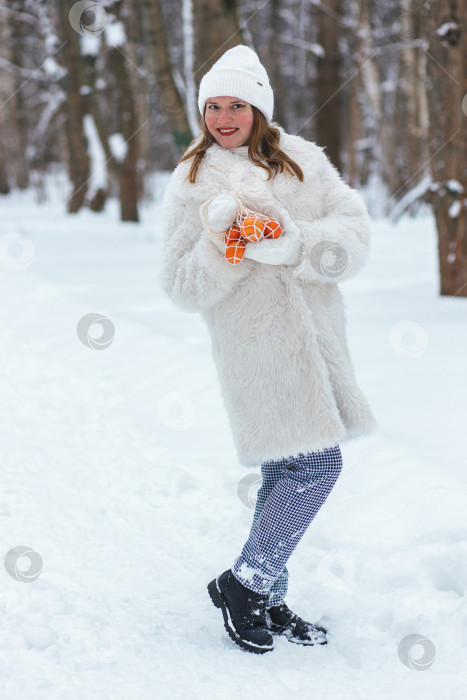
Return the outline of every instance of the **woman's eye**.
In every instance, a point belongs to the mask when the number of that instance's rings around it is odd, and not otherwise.
[[[212,104],[208,104],[207,108],[210,110],[215,110],[219,108],[218,105]],[[239,108],[241,109],[245,107],[245,105],[241,103],[237,103],[231,106],[234,108]]]

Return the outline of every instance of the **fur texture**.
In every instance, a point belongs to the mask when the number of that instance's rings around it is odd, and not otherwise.
[[[163,255],[160,276],[161,285],[174,304],[188,311],[201,313],[210,331],[213,354],[221,389],[240,463],[246,466],[303,452],[321,450],[353,437],[369,433],[377,427],[377,422],[365,397],[357,385],[346,339],[344,307],[337,283],[357,273],[364,264],[369,248],[369,217],[358,193],[345,184],[320,147],[281,130],[281,146],[303,169],[305,180],[283,173],[266,182],[267,172],[248,161],[245,148],[227,150],[215,144],[209,148],[199,169],[196,184],[186,181],[191,162],[182,162],[173,172],[164,194],[163,211]],[[284,231],[283,236],[299,237],[302,245],[301,257],[296,265],[271,265],[244,258],[238,265],[228,264],[221,250],[203,230],[198,211],[201,204],[213,196],[231,190],[238,192],[247,207],[278,219]],[[247,246],[274,244],[273,240],[264,240]]]

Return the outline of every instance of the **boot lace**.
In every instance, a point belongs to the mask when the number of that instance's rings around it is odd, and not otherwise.
[[[266,608],[267,596],[250,596],[247,597],[246,604],[245,615],[251,622],[250,627],[266,627]]]

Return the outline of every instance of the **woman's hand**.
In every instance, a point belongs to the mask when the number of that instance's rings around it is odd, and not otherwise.
[[[226,194],[219,194],[209,205],[206,220],[208,225],[214,233],[218,233],[225,232],[234,222],[236,218],[238,204],[232,195]]]
[[[301,259],[302,245],[299,239],[287,234],[275,239],[264,239],[255,243],[247,243],[244,257],[249,258],[258,262],[273,265],[297,265]]]
[[[292,221],[288,215],[283,211],[281,216],[282,224],[285,229],[280,237],[273,239],[264,238],[257,242],[248,242],[246,246],[244,257],[249,258],[257,262],[272,265],[296,265],[300,262],[302,254],[302,244],[298,227]]]

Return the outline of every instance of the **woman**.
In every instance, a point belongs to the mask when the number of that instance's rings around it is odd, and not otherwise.
[[[369,218],[359,195],[345,184],[320,147],[272,124],[273,95],[266,72],[255,52],[241,45],[226,52],[200,82],[198,106],[203,119],[201,132],[171,175],[163,201],[164,234],[161,284],[172,301],[182,309],[201,313],[211,334],[213,356],[240,463],[247,466],[260,464],[263,478],[249,538],[234,565],[207,585],[212,601],[222,612],[226,631],[239,646],[256,654],[273,650],[273,634],[284,634],[292,642],[302,644],[326,643],[326,630],[295,615],[284,602],[288,578],[286,562],[330,492],[343,466],[339,442],[371,432],[378,424],[356,382],[347,345],[343,302],[337,284],[359,272],[368,254]],[[224,237],[217,241],[204,229],[199,208],[208,201],[206,222],[211,232],[224,233],[235,221],[237,203],[231,193],[238,194],[246,207],[278,220],[284,232],[279,238],[247,243],[243,259],[237,265],[226,261]]]

